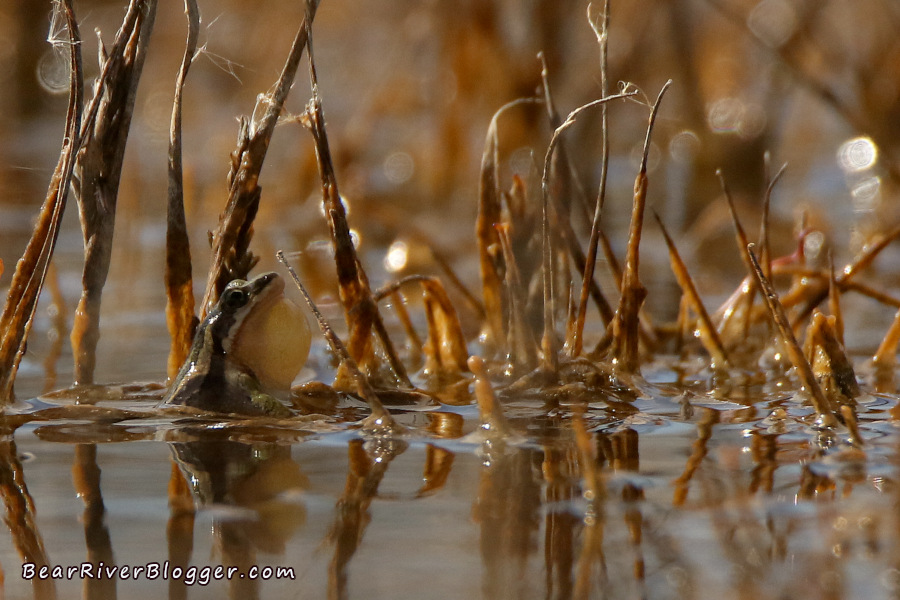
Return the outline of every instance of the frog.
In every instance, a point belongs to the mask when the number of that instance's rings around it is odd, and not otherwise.
[[[304,313],[284,295],[285,282],[276,272],[266,272],[250,280],[235,279],[228,284],[197,330],[190,352],[160,406],[185,406],[208,411],[253,416],[288,418],[294,413],[277,397],[289,395],[291,383],[305,364],[310,345],[310,331]]]

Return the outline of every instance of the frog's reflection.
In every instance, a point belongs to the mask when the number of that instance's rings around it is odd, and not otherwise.
[[[222,565],[238,567],[243,574],[258,562],[256,552],[283,553],[288,540],[305,522],[305,509],[292,500],[292,491],[308,489],[308,480],[290,454],[290,446],[271,443],[256,443],[248,444],[222,439],[205,439],[201,441],[177,442],[171,444],[173,455],[198,505],[213,511],[213,534]],[[229,582],[231,596],[235,598],[258,598],[257,582],[248,578],[233,578]],[[169,540],[181,548],[170,548],[171,556],[190,557],[189,538],[181,536]]]

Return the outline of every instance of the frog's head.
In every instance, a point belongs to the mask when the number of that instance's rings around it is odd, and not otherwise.
[[[212,338],[229,360],[251,371],[265,387],[275,389],[289,389],[291,383],[305,363],[310,347],[310,330],[303,311],[284,296],[285,281],[273,271],[259,275],[250,281],[234,280],[227,285],[210,316],[213,320]]]

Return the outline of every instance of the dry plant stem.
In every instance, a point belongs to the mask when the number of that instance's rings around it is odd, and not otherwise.
[[[848,405],[842,405],[840,408],[842,417],[849,431],[851,443],[858,448],[860,448],[864,445],[864,441],[860,434],[858,426],[858,420],[854,408]]]
[[[877,256],[892,242],[900,237],[900,225],[878,239],[874,244],[866,247],[862,254],[852,263],[844,267],[841,272],[835,279],[841,291],[849,289],[851,285],[858,285],[851,282],[856,274],[870,266]],[[795,315],[795,323],[801,323],[807,319],[814,308],[820,304],[828,295],[828,288],[823,285],[823,288],[810,296],[799,312]]]
[[[481,165],[479,187],[478,212],[476,222],[476,235],[479,251],[479,266],[485,314],[484,343],[489,354],[503,353],[505,313],[502,293],[503,279],[498,270],[494,250],[499,247],[499,238],[494,226],[501,221],[501,198],[499,185],[498,132],[499,117],[509,109],[527,103],[540,102],[535,98],[520,98],[504,105],[494,114],[489,125]]]
[[[185,11],[188,22],[188,33],[185,50],[176,83],[169,137],[167,215],[165,283],[167,297],[166,316],[171,342],[167,368],[167,374],[170,380],[174,378],[189,354],[196,324],[192,283],[191,255],[184,208],[183,162],[182,145],[182,104],[185,81],[197,47],[200,22],[200,15],[196,0],[185,0]]]
[[[416,332],[405,304],[405,297],[398,291],[392,291],[389,295],[392,300],[392,304],[398,319],[401,323],[411,346],[411,353],[418,359],[421,355],[423,348],[423,344],[421,339],[417,332]]]
[[[874,355],[873,362],[875,366],[885,369],[892,369],[896,364],[896,358],[898,346],[900,343],[900,310],[898,310],[892,323]]]
[[[348,350],[358,365],[371,374],[375,372],[377,361],[372,341],[373,332],[378,336],[396,378],[406,387],[413,387],[388,335],[369,285],[367,277],[357,256],[346,218],[346,212],[338,191],[337,180],[328,141],[321,101],[318,96],[314,64],[310,55],[310,69],[312,80],[313,96],[308,105],[304,121],[314,139],[316,155],[321,181],[324,207],[331,235],[339,288],[339,293],[349,331]]]
[[[775,186],[780,180],[786,171],[787,163],[785,163],[772,178],[768,180],[763,203],[763,213],[760,226],[760,231],[759,242],[761,250],[760,261],[767,278],[771,280],[771,273],[772,269],[771,260],[771,251],[769,233],[769,220],[771,197]],[[767,173],[770,159],[770,154],[766,152],[765,157],[765,161]]]
[[[662,99],[672,82],[670,79],[662,88],[654,104],[649,117],[640,169],[635,181],[631,221],[619,304],[611,327],[612,341],[611,354],[616,367],[624,372],[637,372],[640,366],[638,353],[639,331],[639,313],[647,292],[639,278],[639,252],[648,183],[647,170],[647,162],[650,146],[650,138]]]
[[[522,286],[521,277],[513,250],[510,234],[510,226],[506,224],[498,224],[497,229],[506,267],[506,284],[509,303],[509,328],[508,337],[509,359],[512,364],[527,370],[531,370],[536,366],[538,357],[538,348],[531,328],[527,325],[524,314],[525,298],[525,291]]]
[[[786,294],[782,299],[783,305],[790,307],[815,297],[820,298],[820,302],[828,297],[831,304],[831,295],[852,291],[872,299],[887,306],[900,307],[900,299],[887,293],[855,280],[841,282],[839,276],[832,277],[829,272],[818,269],[810,268],[804,265],[782,265],[774,264],[772,270],[775,275],[790,275],[797,277],[818,280],[822,289],[814,288],[812,292],[807,286],[795,289],[793,293]],[[794,328],[802,319],[795,319]],[[804,305],[804,310],[812,309],[808,306]]]
[[[601,149],[600,180],[591,227],[591,231],[586,256],[572,342],[570,346],[570,357],[578,357],[583,349],[583,334],[586,314],[589,285],[593,282],[598,248],[601,236],[601,222],[602,210],[605,199],[608,173],[609,155],[608,107],[604,104],[601,108]],[[591,4],[588,5],[588,20],[597,38],[600,55],[600,76],[601,96],[606,97],[609,92],[608,59],[608,37],[610,14],[610,0],[604,0],[602,15],[599,24],[591,18]]]
[[[305,14],[296,34],[286,61],[274,90],[265,100],[265,111],[260,119],[249,124],[243,120],[239,135],[238,146],[232,156],[232,168],[229,174],[229,195],[225,209],[211,238],[212,248],[212,260],[201,308],[201,319],[209,311],[228,282],[235,278],[244,278],[257,260],[248,250],[252,232],[252,223],[257,210],[261,191],[258,180],[277,121],[294,81],[320,0],[307,0]]]
[[[155,18],[157,0],[132,0],[122,26],[109,53],[101,52],[103,84],[92,101],[92,115],[85,123],[82,147],[78,154],[73,182],[85,246],[81,296],[75,314],[71,335],[74,358],[74,379],[76,384],[93,384],[97,345],[100,337],[99,324],[102,294],[110,266],[119,185],[128,135],[138,86]]]
[[[0,322],[0,406],[13,400],[13,386],[18,367],[22,359],[37,303],[56,243],[61,219],[64,211],[75,162],[75,155],[81,144],[81,135],[83,104],[83,79],[80,36],[70,1],[64,0],[62,4],[68,31],[70,56],[69,60],[70,74],[69,95],[64,139],[59,159],[50,182],[48,192],[29,242],[15,269]]]
[[[373,295],[376,302],[392,295],[397,295],[402,286],[417,282],[421,287],[424,294],[424,301],[428,323],[428,340],[424,347],[427,360],[426,370],[433,372],[440,372],[446,375],[457,375],[467,370],[466,363],[468,357],[465,338],[462,332],[462,327],[455,309],[439,278],[422,275],[412,275],[390,284],[376,291]],[[418,340],[410,322],[406,330]],[[418,341],[418,345],[421,350],[422,344]],[[404,318],[409,321],[408,315]]]
[[[560,136],[550,162],[548,180],[552,178],[554,185],[549,194],[552,208],[551,229],[552,241],[551,250],[558,240],[563,243],[578,272],[584,273],[587,262],[587,257],[582,249],[572,224],[571,207],[572,203],[570,199],[573,195],[581,199],[578,205],[583,208],[583,218],[587,218],[587,203],[583,189],[579,186],[576,170],[570,159],[564,140]],[[539,53],[538,57],[542,64],[541,74],[544,93],[544,102],[547,112],[550,126],[555,129],[561,125],[560,118],[553,103],[548,71],[543,53]],[[592,279],[587,282],[587,289],[597,306],[603,323],[607,326],[614,316],[612,308],[595,281]],[[570,286],[570,278],[562,272],[558,272],[555,281],[557,287]],[[574,327],[567,326],[566,344],[570,349],[574,344]],[[605,110],[607,104],[603,103],[600,108]],[[554,295],[553,302],[558,301]],[[551,260],[555,253],[551,252]]]
[[[836,281],[834,267],[833,257],[829,254],[829,311],[834,316],[835,322],[834,328],[837,340],[843,347],[844,344],[844,323],[840,300],[840,292]]]
[[[429,322],[429,333],[425,348],[426,356],[428,360],[426,367],[430,373],[439,372],[445,375],[457,376],[468,370],[467,365],[468,354],[462,328],[454,306],[439,280],[435,278],[428,278],[422,281],[425,307]]]
[[[842,291],[853,291],[865,296],[869,297],[887,306],[900,308],[900,299],[891,295],[871,287],[863,283],[852,281],[846,282],[842,285],[838,283],[835,277],[835,285],[829,287],[829,295],[832,288],[837,288],[837,295]]]
[[[497,436],[501,438],[510,434],[510,429],[501,406],[497,400],[482,358],[474,355],[469,357],[468,362],[469,370],[475,375],[474,394],[478,405],[482,430],[490,437]]]
[[[559,119],[553,106],[547,74],[547,65],[545,61],[540,73],[544,86],[544,100],[550,119],[550,125],[556,128],[547,149],[547,155],[544,160],[544,172],[541,178],[541,278],[543,294],[544,318],[544,331],[541,337],[541,369],[546,374],[555,376],[559,368],[559,354],[557,350],[556,329],[556,296],[554,292],[554,261],[553,232],[550,226],[550,178],[551,168],[559,163],[559,156],[563,151]],[[568,215],[560,211],[557,221],[561,222],[568,219]],[[554,156],[553,149],[560,144],[559,152]],[[543,55],[538,55],[543,63]],[[559,174],[559,168],[555,169]]]
[[[733,224],[739,252],[748,272],[752,272],[752,266],[749,262],[747,255],[743,250],[749,244],[749,240],[737,214],[733,199],[722,172],[720,169],[715,172],[718,178],[724,195],[726,199]],[[751,323],[752,309],[756,292],[758,288],[757,285],[751,285],[748,291],[744,294],[742,298],[746,305],[744,312],[745,317],[743,327],[743,338],[747,340]]]
[[[553,286],[554,275],[553,244],[547,193],[543,193],[542,209],[542,225],[541,230],[542,252],[543,327],[541,346],[542,357],[541,368],[545,375],[556,376],[559,364],[557,345],[555,317],[556,307]]]
[[[51,344],[45,356],[43,363],[45,375],[42,393],[48,393],[57,387],[57,363],[62,353],[63,344],[68,327],[67,320],[67,312],[65,298],[60,287],[58,270],[51,261],[46,277],[46,281],[52,304],[50,311],[52,315],[52,329],[50,333]]]
[[[784,343],[789,359],[797,370],[802,384],[807,390],[810,395],[813,406],[822,420],[822,424],[827,427],[834,427],[837,422],[827,399],[817,381],[810,365],[803,353],[794,335],[787,317],[775,291],[763,273],[758,261],[753,252],[754,244],[748,244],[745,250],[768,307],[770,315]]]
[[[658,222],[668,248],[672,269],[677,282],[690,306],[698,317],[698,326],[702,343],[712,358],[713,368],[719,370],[727,368],[728,364],[727,354],[693,281],[673,241],[658,215],[654,211],[654,216]]]
[[[554,319],[555,313],[555,306],[553,286],[553,257],[552,238],[550,227],[550,179],[552,160],[556,147],[560,144],[562,133],[574,124],[579,114],[586,110],[610,101],[634,96],[637,92],[629,92],[605,97],[595,100],[573,110],[555,130],[548,145],[545,156],[541,181],[542,199],[542,265],[544,316],[544,331],[542,339],[542,368],[548,373],[556,373],[558,365],[558,357]],[[644,173],[647,168],[644,163]]]
[[[837,337],[835,329],[836,318],[832,316],[827,317],[816,309],[807,328],[804,351],[825,395],[830,401],[833,409],[842,404],[853,404],[853,399],[860,395],[860,391],[852,365]]]
[[[332,350],[341,360],[355,381],[359,395],[368,403],[375,419],[380,420],[392,429],[398,427],[389,413],[378,398],[367,377],[360,369],[358,365],[317,307],[308,292],[302,284],[295,270],[287,261],[283,252],[280,249],[277,253],[277,259],[285,266],[315,317],[324,336],[328,342]]]
[[[485,310],[484,306],[460,279],[452,268],[444,255],[432,247],[429,242],[429,250],[437,265],[444,274],[449,282],[459,291],[480,320],[485,320]]]

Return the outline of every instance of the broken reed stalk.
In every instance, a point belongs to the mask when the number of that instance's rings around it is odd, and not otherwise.
[[[481,357],[474,355],[469,357],[468,364],[469,370],[475,375],[474,394],[478,405],[481,424],[481,428],[486,436],[491,438],[495,437],[502,439],[510,435],[511,431],[500,404],[495,396],[484,361]]]
[[[509,224],[505,223],[496,225],[506,268],[506,275],[505,279],[509,308],[507,346],[509,350],[508,357],[509,363],[522,371],[529,371],[534,369],[537,364],[538,356],[538,347],[535,339],[534,332],[525,319],[526,294],[513,249]]]
[[[673,80],[668,80],[661,89],[650,113],[639,172],[635,179],[632,212],[620,298],[615,317],[611,325],[612,343],[610,351],[614,365],[623,372],[638,372],[640,365],[638,352],[639,332],[639,313],[647,292],[639,278],[639,251],[648,184],[647,167],[651,135],[661,102]]]
[[[747,271],[752,273],[753,269],[746,252],[742,251],[750,242],[737,214],[736,208],[730,191],[721,169],[716,169],[716,175],[719,180],[721,188],[725,197],[731,218],[740,255]],[[751,277],[751,287],[743,294],[742,299],[745,304],[743,330],[742,340],[748,339],[752,313],[755,296],[758,286],[753,284],[753,280]]]
[[[283,252],[279,250],[276,255],[278,260],[285,266],[310,309],[313,313],[322,332],[334,353],[340,358],[341,362],[350,373],[356,385],[358,393],[369,405],[372,412],[371,418],[378,429],[383,429],[393,431],[399,431],[400,426],[396,424],[393,418],[381,402],[365,373],[361,371],[358,365],[328,322],[322,314],[301,282],[295,270],[288,262]]]
[[[258,181],[275,127],[292,85],[303,54],[320,0],[306,0],[306,11],[294,39],[286,61],[272,93],[266,96],[264,113],[260,119],[249,123],[244,118],[241,123],[237,148],[232,155],[232,166],[228,177],[229,197],[216,229],[211,235],[212,259],[201,307],[201,319],[212,308],[227,283],[236,278],[246,278],[248,272],[256,263],[257,259],[249,250],[249,244],[253,234],[252,225],[258,208],[261,191]]]
[[[587,203],[584,192],[579,183],[575,167],[570,160],[564,139],[560,137],[550,163],[549,173],[554,182],[550,195],[553,219],[550,220],[555,227],[551,232],[554,240],[559,240],[565,245],[565,249],[573,261],[578,272],[583,273],[587,265],[587,258],[581,247],[572,224],[570,196],[574,195],[580,199],[579,205],[584,209],[584,218],[587,218]],[[549,73],[543,53],[538,54],[542,67],[541,75],[544,94],[544,101],[550,125],[554,130],[561,126],[561,120],[553,102],[549,79]],[[587,283],[587,291],[597,305],[603,325],[609,325],[614,315],[613,309],[597,284],[592,277]],[[571,318],[567,320],[566,347],[571,350],[574,344],[574,309]],[[556,280],[559,286],[570,286],[571,282],[568,276],[558,272]],[[604,102],[600,109],[607,108]]]
[[[754,244],[748,244],[745,251],[763,295],[769,309],[769,313],[785,345],[786,351],[791,362],[797,370],[802,384],[807,390],[810,395],[811,401],[824,426],[829,427],[835,426],[837,421],[829,403],[822,390],[815,376],[794,335],[787,317],[775,291],[765,276],[753,251]]]
[[[200,22],[200,15],[196,0],[185,0],[185,11],[188,22],[188,33],[185,50],[177,77],[169,135],[166,250],[166,261],[164,278],[167,296],[166,319],[171,341],[167,369],[168,379],[173,380],[189,354],[197,322],[194,309],[195,301],[193,293],[190,246],[185,216],[184,199],[182,139],[182,104],[185,81],[197,48]]]
[[[765,276],[771,280],[772,261],[769,234],[769,217],[772,193],[776,184],[778,183],[784,174],[788,165],[784,163],[775,175],[770,178],[768,175],[769,171],[770,155],[768,151],[764,154],[764,161],[766,168],[766,172],[767,184],[764,196],[762,217],[760,225],[759,242],[761,251],[760,256],[760,260]]]
[[[81,149],[78,153],[73,180],[73,191],[78,204],[84,244],[84,266],[82,276],[82,292],[76,311],[70,338],[74,357],[74,378],[76,385],[93,383],[97,347],[100,335],[99,324],[102,296],[111,260],[118,191],[137,90],[155,18],[157,0],[131,0],[125,19],[109,52],[101,45],[101,85],[92,101],[90,118],[85,120]]]
[[[70,80],[65,132],[61,153],[51,179],[47,195],[31,237],[21,259],[17,262],[0,322],[0,405],[11,403],[14,397],[13,388],[18,368],[25,351],[27,338],[30,331],[37,303],[56,243],[61,219],[65,208],[75,162],[75,153],[80,149],[83,106],[83,77],[80,34],[70,0],[63,0],[61,6],[65,16],[68,34]]]
[[[553,132],[545,156],[541,180],[542,202],[542,265],[544,327],[541,345],[542,349],[542,369],[547,373],[556,373],[558,368],[558,357],[555,327],[555,300],[553,286],[553,257],[552,238],[550,228],[550,179],[552,160],[554,152],[561,141],[562,134],[575,123],[578,116],[584,111],[611,101],[635,96],[637,92],[633,91],[600,98],[576,108],[567,117]]]
[[[502,295],[503,281],[497,262],[498,258],[495,253],[500,244],[495,225],[501,222],[501,195],[499,186],[498,125],[500,116],[510,109],[528,103],[542,102],[537,98],[519,98],[504,105],[495,112],[490,122],[486,136],[480,171],[478,204],[475,233],[479,251],[479,265],[485,321],[482,336],[487,353],[492,356],[505,353],[505,333],[506,312]]]
[[[409,312],[406,307],[406,298],[399,291],[395,290],[388,295],[391,299],[391,303],[394,309],[395,314],[403,327],[408,339],[410,359],[413,364],[420,363],[423,350],[423,342],[414,327]],[[376,292],[376,301],[379,295]]]
[[[834,327],[837,340],[843,347],[844,344],[844,322],[840,299],[840,292],[836,281],[835,274],[833,257],[829,251],[829,310],[835,321]]]
[[[314,64],[310,59],[313,93],[304,117],[304,124],[313,136],[321,182],[323,205],[330,231],[339,287],[339,294],[349,330],[348,350],[355,362],[371,376],[375,374],[378,364],[373,344],[373,333],[377,336],[387,356],[394,375],[399,382],[409,388],[413,387],[388,335],[364,271],[356,253],[346,216],[346,212],[338,191],[337,180],[328,141],[321,101],[317,92]],[[337,380],[343,379],[339,372]]]
[[[874,244],[868,245],[857,259],[844,267],[835,279],[840,291],[842,292],[856,285],[852,280],[859,272],[866,269],[889,244],[900,237],[900,226],[896,226],[889,232],[881,237]],[[828,295],[828,288],[824,285],[823,288],[810,296],[802,308],[795,315],[794,323],[801,323],[807,319],[814,308],[820,304]]]
[[[896,364],[897,349],[900,344],[900,309],[895,314],[893,321],[875,354],[873,360],[875,367],[885,370],[892,369]]]
[[[692,278],[675,245],[658,214],[654,212],[654,216],[661,230],[668,248],[672,270],[685,298],[697,316],[700,339],[712,360],[712,368],[716,370],[726,369],[728,365],[727,353],[697,290]]]
[[[608,107],[604,104],[601,108],[601,151],[600,178],[582,280],[581,288],[569,356],[576,357],[581,354],[583,347],[583,335],[590,283],[593,282],[598,248],[601,236],[601,219],[603,205],[605,201],[610,151],[608,119]],[[607,96],[609,92],[608,59],[608,38],[610,15],[610,0],[604,0],[600,23],[591,18],[591,4],[588,5],[588,20],[597,38],[600,54],[600,81],[601,97]]]
[[[449,283],[453,285],[462,296],[470,307],[476,314],[480,320],[484,320],[485,316],[485,311],[484,306],[464,283],[459,278],[449,263],[444,255],[433,247],[430,239],[427,244],[430,253],[437,266],[443,273]]]
[[[462,332],[462,327],[455,308],[440,279],[431,276],[419,275],[411,275],[384,287],[374,293],[373,298],[377,302],[391,295],[396,295],[401,287],[417,282],[423,291],[426,317],[428,324],[428,338],[424,347],[426,358],[425,372],[437,376],[443,380],[458,378],[462,372],[467,371],[466,363],[468,357],[465,338]],[[413,329],[407,313],[404,325],[407,329],[409,336],[421,349],[422,345]]]

